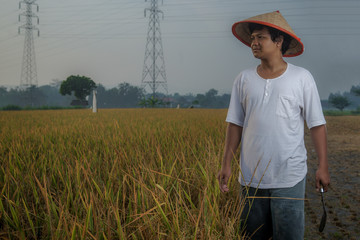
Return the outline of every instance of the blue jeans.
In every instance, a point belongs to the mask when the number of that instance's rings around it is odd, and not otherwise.
[[[242,197],[246,198],[244,208],[241,215],[241,219],[242,227],[245,227],[246,233],[254,240],[266,240],[272,238],[274,240],[303,240],[304,236],[304,229],[305,223],[304,212],[305,178],[293,187],[289,188],[263,189],[258,189],[250,187],[242,187]]]

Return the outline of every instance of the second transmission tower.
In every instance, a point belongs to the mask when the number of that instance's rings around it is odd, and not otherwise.
[[[144,10],[145,18],[147,12],[150,12],[147,39],[145,53],[143,70],[142,79],[142,88],[146,90],[147,86],[151,89],[153,98],[155,98],[156,92],[160,86],[168,94],[165,66],[161,36],[159,15],[162,14],[162,18],[164,15],[162,11],[158,9],[158,0],[151,0],[151,7]]]
[[[33,13],[33,6],[36,6],[37,12],[39,11],[39,6],[34,2],[37,0],[24,0],[19,2],[19,9],[21,9],[23,4],[25,4],[27,10],[19,15],[19,21],[22,21],[22,17],[26,17],[25,24],[19,27],[18,31],[20,35],[21,29],[25,29],[25,36],[23,57],[22,64],[21,79],[20,84],[20,88],[25,89],[33,87],[37,87],[37,72],[35,56],[34,42],[33,31],[37,31],[39,36],[41,31],[33,25],[33,19],[36,18],[37,20],[37,24],[39,24],[39,17]]]

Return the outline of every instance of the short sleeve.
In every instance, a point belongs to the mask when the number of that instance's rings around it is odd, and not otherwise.
[[[326,124],[326,122],[323,113],[320,99],[316,85],[316,84],[312,76],[309,72],[307,72],[306,77],[303,96],[304,96],[304,117],[306,121],[308,127],[310,130],[310,128]]]
[[[242,98],[241,94],[240,81],[240,77],[238,77],[234,82],[232,89],[231,97],[228,111],[227,115],[226,122],[232,123],[242,127],[244,123],[244,119],[245,115],[241,100]]]

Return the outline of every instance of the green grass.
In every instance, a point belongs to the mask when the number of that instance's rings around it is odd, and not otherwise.
[[[325,116],[355,116],[360,115],[360,110],[356,110],[350,111],[346,110],[342,111],[338,110],[326,110],[324,111],[323,111]]]
[[[49,106],[33,107],[29,106],[25,107],[21,107],[17,105],[8,105],[1,108],[0,109],[0,110],[5,111],[12,111],[29,110],[59,110],[76,109],[84,109],[84,107],[80,106],[60,107],[62,106]]]

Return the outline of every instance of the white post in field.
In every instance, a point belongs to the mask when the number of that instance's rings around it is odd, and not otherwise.
[[[93,90],[93,105],[92,110],[93,108],[93,113],[96,113],[97,111],[97,103],[96,94],[96,90]]]

